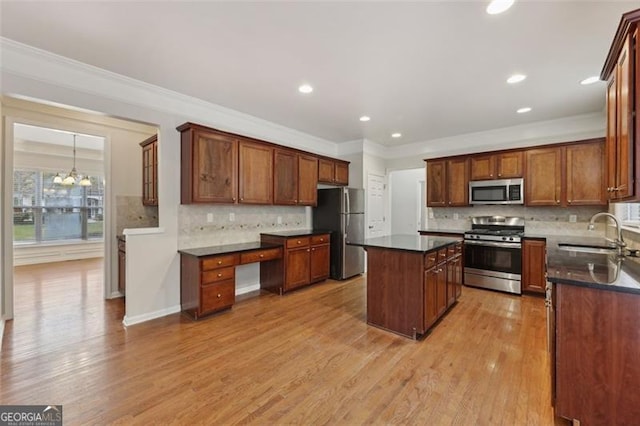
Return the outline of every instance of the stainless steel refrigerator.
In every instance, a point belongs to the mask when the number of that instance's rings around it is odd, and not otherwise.
[[[330,274],[333,279],[342,280],[364,272],[364,251],[362,247],[351,246],[346,244],[349,240],[362,241],[365,237],[364,208],[365,204],[364,189],[348,188],[333,188],[329,189],[318,189],[317,207],[313,208],[313,228],[331,231],[331,249]]]

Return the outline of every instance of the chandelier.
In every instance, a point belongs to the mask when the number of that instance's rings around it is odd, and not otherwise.
[[[67,186],[75,185],[78,178],[80,178],[76,170],[76,134],[73,134],[73,166],[71,170],[64,179],[63,179],[58,172],[53,179],[53,183],[57,184],[61,184]],[[78,183],[81,186],[91,186],[91,182],[89,176],[82,177]]]

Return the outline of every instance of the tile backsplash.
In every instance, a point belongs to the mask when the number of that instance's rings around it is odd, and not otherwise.
[[[116,225],[117,235],[121,235],[125,228],[135,228],[158,227],[159,222],[158,215],[158,206],[144,206],[142,203],[142,197],[138,196],[116,196]]]
[[[588,206],[563,208],[555,207],[533,207],[488,205],[484,206],[428,208],[427,229],[465,230],[470,228],[470,218],[476,216],[489,216],[496,215],[525,217],[525,231],[530,234],[544,234],[584,236],[604,235],[605,225],[601,222],[597,223],[595,233],[587,229],[590,218],[596,213],[607,210],[606,207],[594,207]],[[575,223],[570,221],[572,215],[575,215]]]
[[[261,232],[292,230],[310,228],[306,207],[231,205],[180,205],[178,212],[178,248],[182,249],[227,244],[259,241]]]

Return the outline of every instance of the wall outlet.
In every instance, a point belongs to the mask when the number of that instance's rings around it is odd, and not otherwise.
[[[569,216],[569,222],[573,223],[577,222],[577,215],[572,215],[574,214],[570,215]]]
[[[207,213],[206,218],[207,222],[209,223],[213,222],[213,214],[211,213]]]
[[[428,214],[428,216],[431,220],[432,218],[433,220],[434,216],[433,210],[429,209]]]
[[[277,224],[280,225],[282,224],[282,218],[281,216],[277,216]]]
[[[455,220],[459,220],[459,215],[458,213],[454,213],[453,215],[453,219]]]
[[[229,212],[229,221],[233,222],[234,220],[235,222],[235,213],[231,212],[230,214]]]

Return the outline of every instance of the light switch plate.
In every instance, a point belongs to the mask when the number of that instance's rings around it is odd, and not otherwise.
[[[206,218],[208,223],[214,222],[213,221],[213,214],[211,213],[207,213]]]
[[[278,225],[282,224],[282,218],[283,217],[279,216],[277,218],[277,223]]]
[[[235,222],[235,213],[231,212],[230,214],[229,212],[229,221],[233,222],[234,220]]]
[[[459,215],[458,213],[454,213],[453,215],[453,219],[455,220],[459,220]]]

